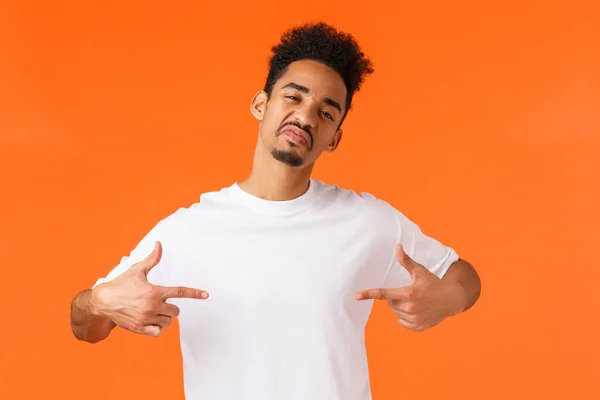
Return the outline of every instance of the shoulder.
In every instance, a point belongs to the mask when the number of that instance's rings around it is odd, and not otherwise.
[[[359,192],[351,189],[347,189],[333,184],[329,184],[319,181],[319,190],[321,202],[326,207],[331,207],[344,210],[361,219],[381,232],[389,228],[390,231],[396,232],[405,217],[394,207],[387,201],[370,192]]]
[[[320,188],[318,192],[322,192],[322,199],[324,203],[335,204],[339,207],[347,207],[355,213],[367,216],[369,221],[377,224],[378,228],[388,227],[394,230],[398,229],[407,232],[416,232],[420,230],[420,227],[404,213],[387,201],[370,192],[359,192],[349,189],[343,188],[337,185],[329,184],[319,181]]]
[[[229,188],[223,188],[223,189],[201,193],[197,201],[180,206],[170,213],[160,219],[156,225],[155,229],[166,230],[175,229],[201,215],[206,213],[206,211],[217,208],[222,207],[232,200],[228,192]]]
[[[351,224],[350,232],[360,232],[362,240],[371,241],[384,248],[393,248],[400,238],[401,230],[398,213],[390,203],[370,192],[362,192],[330,184],[319,182],[319,202],[325,214],[338,216],[338,221],[342,217],[346,224]]]
[[[322,181],[317,181],[319,187],[319,191],[321,199],[335,205],[351,207],[357,210],[372,213],[386,217],[393,216],[397,210],[386,201],[369,192],[358,192],[354,190],[341,187],[335,184],[329,184]]]

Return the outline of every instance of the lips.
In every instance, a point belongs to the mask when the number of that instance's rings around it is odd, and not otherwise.
[[[308,146],[309,140],[310,140],[307,133],[300,129],[293,126],[289,126],[289,127],[284,128],[282,132],[296,143]]]

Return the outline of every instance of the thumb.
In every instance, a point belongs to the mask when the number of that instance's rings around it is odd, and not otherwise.
[[[401,266],[408,272],[413,280],[425,267],[415,261],[407,255],[402,244],[398,244],[396,247],[396,257]]]
[[[160,262],[162,255],[162,246],[160,242],[156,240],[152,253],[143,260],[137,263],[134,267],[139,271],[140,271],[146,275],[150,272],[150,270]]]

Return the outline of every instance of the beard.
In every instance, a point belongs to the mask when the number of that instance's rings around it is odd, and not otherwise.
[[[304,159],[299,156],[293,152],[288,150],[282,150],[274,147],[271,151],[272,156],[277,160],[289,166],[296,167],[302,166],[304,163]]]

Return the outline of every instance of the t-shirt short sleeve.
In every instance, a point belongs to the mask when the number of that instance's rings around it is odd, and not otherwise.
[[[459,259],[458,255],[453,248],[446,246],[437,240],[424,234],[418,225],[413,222],[400,212],[394,209],[398,227],[398,236],[397,243],[400,243],[409,257],[425,267],[437,277],[442,278],[452,264]],[[411,279],[408,273],[400,264],[395,256],[394,257],[384,284],[387,287],[399,287],[407,285],[411,283]]]
[[[164,220],[157,224],[150,230],[127,256],[123,256],[120,261],[107,275],[96,280],[92,288],[104,283],[108,282],[116,278],[131,268],[135,264],[147,258],[152,252],[156,241],[161,241],[164,250],[164,242],[162,242],[165,233]],[[151,269],[147,277],[148,281],[153,284],[162,285],[164,281],[164,272],[163,259],[158,264]]]

